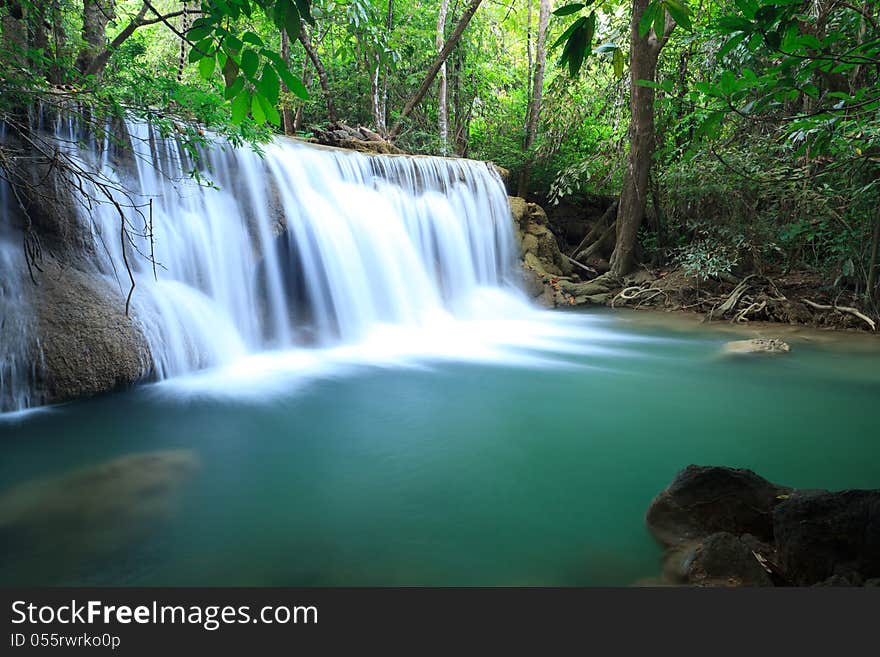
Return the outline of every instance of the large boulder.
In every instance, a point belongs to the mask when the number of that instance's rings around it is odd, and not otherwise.
[[[742,537],[726,532],[711,534],[701,541],[684,546],[683,549],[671,549],[667,555],[664,574],[671,583],[689,584],[695,586],[773,586],[773,580],[759,560],[759,555],[771,552],[769,546],[764,546],[752,536],[747,534]]]
[[[781,566],[791,582],[800,585],[810,585],[829,580],[854,583],[880,576],[880,490],[847,490],[839,492],[799,491],[775,507],[772,516],[773,530]]]
[[[99,274],[60,266],[56,263],[48,263],[38,277],[35,293],[36,323],[40,351],[35,356],[41,370],[46,403],[54,403],[91,396],[129,386],[152,373],[153,363],[147,341],[138,323],[126,313],[126,300],[120,290]]]
[[[669,486],[658,494],[650,505],[646,519],[647,527],[660,543],[671,546],[704,538],[717,532],[730,532],[737,535],[750,534],[763,541],[773,541],[773,510],[792,489],[773,484],[749,470],[715,466],[690,465],[677,474]]]

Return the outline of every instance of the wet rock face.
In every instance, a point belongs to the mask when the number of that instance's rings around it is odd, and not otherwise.
[[[660,543],[669,546],[705,537],[716,532],[727,531],[738,535],[748,533],[762,540],[773,541],[772,511],[792,489],[775,485],[749,470],[723,467],[690,465],[676,475],[672,483],[655,498],[649,508],[646,519],[649,530]]]
[[[138,324],[125,313],[125,297],[104,278],[98,274],[49,264],[39,276],[35,292],[37,327],[41,351],[34,356],[42,375],[42,383],[45,390],[45,402],[54,403],[91,396],[129,386],[151,374],[153,365],[147,341]]]
[[[838,492],[797,492],[774,509],[773,516],[774,535],[781,565],[794,584],[809,585],[835,578],[837,582],[855,582],[880,577],[880,490],[849,490]]]

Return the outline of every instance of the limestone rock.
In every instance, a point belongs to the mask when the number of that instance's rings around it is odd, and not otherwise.
[[[540,273],[558,276],[566,276],[571,274],[572,268],[570,264],[559,250],[555,237],[549,227],[546,214],[541,207],[533,203],[529,203],[520,197],[509,197],[509,201],[517,239],[525,263],[531,268]]]
[[[125,296],[101,275],[52,264],[44,268],[35,291],[36,300],[37,330],[42,353],[35,356],[41,367],[46,403],[54,403],[91,396],[129,386],[149,375],[154,367],[146,339],[138,323],[125,313]]]

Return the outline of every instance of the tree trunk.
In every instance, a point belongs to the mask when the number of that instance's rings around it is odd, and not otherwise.
[[[533,72],[532,49],[532,20],[533,0],[526,0],[527,4],[527,38],[526,42],[527,64],[527,78],[526,82],[527,98],[526,120],[523,135],[523,143],[526,142],[528,129],[528,118],[530,115]]]
[[[530,168],[532,157],[528,152],[532,147],[536,137],[542,102],[544,73],[546,62],[546,37],[550,12],[550,0],[540,0],[539,23],[536,47],[533,87],[530,99],[524,147],[527,155],[519,176],[518,193],[519,197],[525,197],[527,193],[530,174]]]
[[[328,121],[332,122],[337,122],[338,120],[328,79],[327,73],[319,56],[311,41],[306,25],[303,22],[299,35],[299,39],[303,46],[316,71],[325,101],[327,108]]]
[[[387,111],[388,89],[388,66],[387,63],[383,65],[382,84],[382,88],[380,104],[380,121],[377,127],[378,132],[384,137],[387,132]],[[388,0],[385,29],[386,27],[386,35],[390,35],[393,28],[393,0]]]
[[[880,255],[880,209],[875,211],[875,222],[869,258],[869,267],[866,293],[869,299],[876,300],[878,296],[876,288],[878,276],[878,255]]]
[[[637,235],[645,214],[654,144],[654,89],[637,84],[639,80],[655,81],[658,55],[676,25],[667,14],[664,34],[658,36],[651,29],[645,37],[639,36],[639,23],[650,0],[633,0],[630,58],[630,103],[629,148],[618,210],[616,243],[610,262],[612,275],[621,277],[633,270],[636,264]]]
[[[392,138],[399,134],[404,121],[418,105],[427,93],[432,83],[451,52],[457,44],[470,21],[480,4],[482,0],[471,0],[470,4],[465,9],[461,18],[443,47],[438,56],[429,68],[421,85],[407,102],[397,122],[390,132]]]
[[[114,0],[84,0],[82,18],[83,18],[82,33],[83,44],[76,61],[76,66],[79,71],[85,74],[89,69],[93,61],[105,48],[107,23],[114,18]]]
[[[285,133],[287,134],[291,134],[296,132],[302,128],[305,103],[302,99],[296,102],[296,109],[292,119],[292,133]],[[301,80],[307,89],[311,83],[313,76],[313,68],[308,65],[308,60],[303,61]]]
[[[447,91],[447,69],[445,59],[440,67],[438,78],[438,133],[441,146],[441,152],[444,156],[447,152],[448,136]],[[441,0],[438,16],[436,35],[436,47],[438,55],[442,51],[445,38],[445,32],[446,20],[448,9],[448,0]]]
[[[371,67],[371,73],[370,77],[371,85],[371,109],[374,128],[379,132],[383,132],[382,123],[380,77],[381,61],[378,53],[372,53],[373,61]]]
[[[295,134],[296,130],[296,122],[294,114],[289,101],[285,99],[282,105],[282,124],[285,135]],[[289,38],[286,29],[282,29],[280,45],[281,49],[281,56],[285,66],[289,71],[290,65],[290,57]],[[282,79],[281,84],[282,91],[286,93],[290,91]]]

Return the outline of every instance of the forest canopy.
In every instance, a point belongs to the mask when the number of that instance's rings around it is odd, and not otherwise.
[[[7,130],[25,130],[34,107],[42,105],[77,114],[105,130],[107,116],[142,117],[201,144],[209,135],[258,144],[274,132],[309,137],[313,130],[338,122],[372,129],[407,151],[488,159],[511,171],[513,191],[551,206],[576,203],[590,196],[619,197],[611,272],[622,275],[643,262],[674,263],[702,279],[754,271],[802,269],[818,273],[826,288],[876,300],[880,215],[880,1],[714,0],[601,0],[573,3],[544,0],[346,0],[209,0],[201,3],[165,0],[1,0],[0,120]],[[14,153],[0,142],[0,169],[10,176]]]

